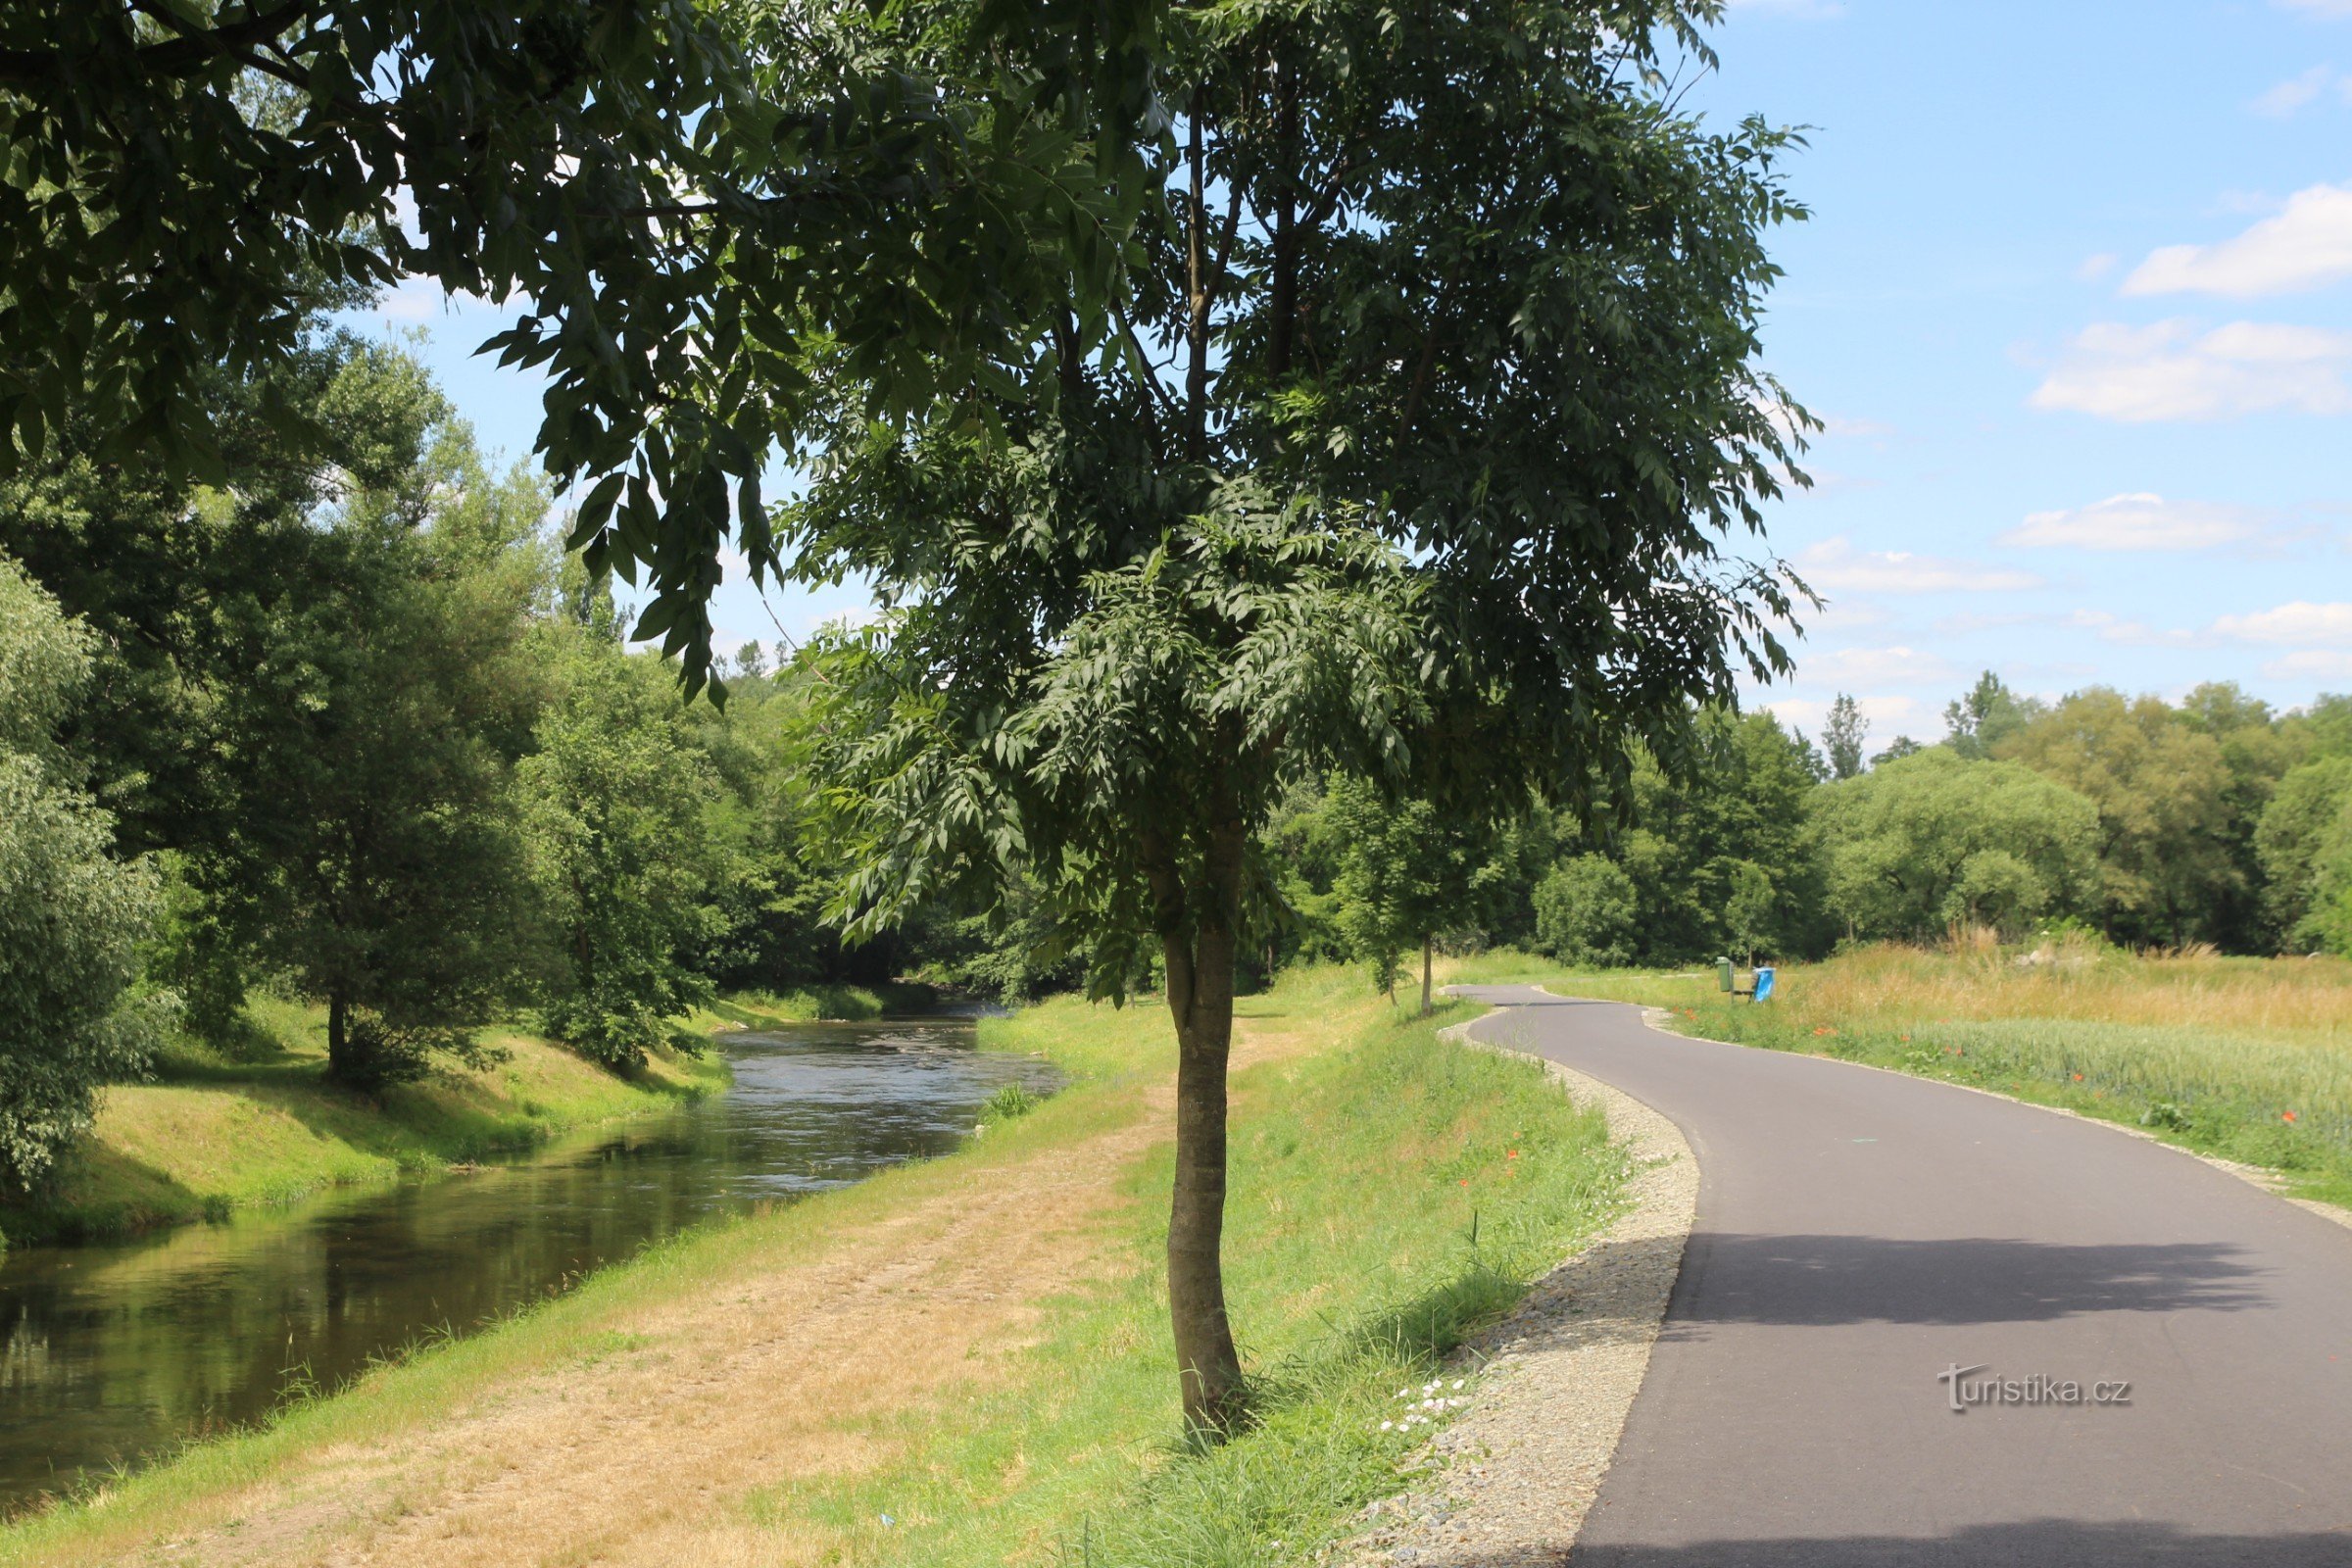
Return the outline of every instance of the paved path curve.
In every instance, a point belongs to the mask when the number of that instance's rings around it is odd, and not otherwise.
[[[1958,1088],[1835,1061],[1677,1037],[1646,1028],[1637,1007],[1556,999],[1526,987],[1459,987],[1504,1008],[1472,1026],[1477,1038],[1540,1054],[1619,1087],[1679,1124],[1701,1165],[1696,1220],[1655,1354],[1573,1559],[1578,1568],[2022,1568],[2352,1567],[2352,1232],[2178,1152],[2110,1128]],[[1938,1372],[1955,1365],[2003,1379],[2130,1380],[2129,1404],[1950,1406]]]

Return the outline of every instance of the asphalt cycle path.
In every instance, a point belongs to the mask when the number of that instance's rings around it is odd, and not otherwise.
[[[2110,1568],[2352,1567],[2352,1231],[2187,1155],[2117,1129],[1945,1084],[1820,1058],[1684,1038],[1648,1028],[1635,1006],[1558,999],[1527,987],[1456,987],[1501,1008],[1471,1026],[1476,1039],[1541,1054],[1618,1087],[1678,1123],[1701,1169],[1695,1222],[1648,1371],[1572,1561],[1579,1568]]]

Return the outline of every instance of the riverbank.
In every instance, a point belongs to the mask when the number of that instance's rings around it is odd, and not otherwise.
[[[323,1023],[318,1009],[265,1000],[255,1006],[246,1040],[234,1058],[183,1040],[162,1054],[153,1082],[103,1089],[92,1134],[70,1155],[55,1195],[43,1203],[0,1209],[0,1234],[17,1243],[99,1238],[201,1219],[219,1219],[239,1208],[289,1202],[326,1187],[379,1183],[533,1147],[563,1132],[670,1106],[725,1087],[728,1072],[721,1056],[688,1050],[708,1025],[654,1053],[639,1072],[617,1075],[552,1042],[505,1029],[485,1032],[506,1058],[480,1069],[456,1068],[368,1098],[326,1083]]]
[[[2271,1171],[2288,1196],[2352,1205],[2352,963],[2331,959],[2136,956],[2094,946],[1936,952],[1882,946],[1779,970],[1774,1001],[1761,1006],[1720,993],[1714,973],[1569,972],[1548,960],[1499,954],[1464,962],[1454,979],[1540,983],[1560,994],[1634,1002],[1667,1010],[1678,1032],[1763,1048],[1830,1056],[1959,1083],[2139,1129],[2193,1152]]]
[[[700,1034],[733,1028],[771,1028],[793,1023],[819,1021],[860,1021],[929,1012],[942,1004],[941,994],[929,985],[904,983],[885,983],[877,985],[829,984],[801,987],[784,992],[753,991],[731,993],[692,1011],[681,1025]]]
[[[1058,1002],[981,1025],[989,1049],[1042,1054],[1072,1079],[1069,1089],[946,1157],[670,1242],[523,1317],[369,1374],[343,1395],[291,1407],[262,1430],[216,1443],[0,1533],[0,1561],[28,1563],[200,1562],[510,1563],[517,1557],[615,1562],[1212,1564],[1302,1560],[1351,1529],[1362,1503],[1391,1492],[1444,1415],[1396,1396],[1615,1212],[1626,1170],[1597,1114],[1575,1107],[1532,1065],[1441,1043],[1434,1030],[1473,1009],[1404,1021],[1364,994],[1360,975],[1322,970],[1245,1003],[1237,1053],[1229,1297],[1261,1399],[1263,1424],[1226,1447],[1198,1452],[1179,1442],[1161,1291],[1174,1053],[1164,1009]]]

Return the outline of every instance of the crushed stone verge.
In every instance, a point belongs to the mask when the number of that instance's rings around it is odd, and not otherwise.
[[[1539,1060],[1578,1103],[1597,1102],[1632,1163],[1624,1212],[1537,1284],[1507,1317],[1464,1347],[1449,1372],[1478,1369],[1469,1408],[1431,1440],[1415,1487],[1365,1509],[1365,1530],[1333,1556],[1349,1568],[1406,1562],[1417,1568],[1528,1568],[1564,1562],[1607,1471],[1659,1332],[1694,1213],[1699,1172],[1688,1144],[1668,1118],[1617,1089],[1561,1065],[1467,1036],[1467,1023],[1446,1032],[1467,1046]]]

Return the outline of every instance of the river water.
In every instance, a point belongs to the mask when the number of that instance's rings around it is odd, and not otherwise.
[[[970,1133],[979,1105],[1004,1083],[1050,1088],[1052,1070],[1034,1059],[975,1053],[969,1020],[817,1024],[717,1037],[735,1071],[731,1090],[675,1111],[648,1114],[516,1160],[455,1176],[326,1194],[298,1205],[110,1244],[16,1249],[0,1264],[0,1508],[19,1508],[91,1471],[135,1461],[180,1440],[252,1420],[305,1382],[328,1388],[420,1336],[465,1331],[705,1218],[848,1184],[886,1165],[946,1152]]]

